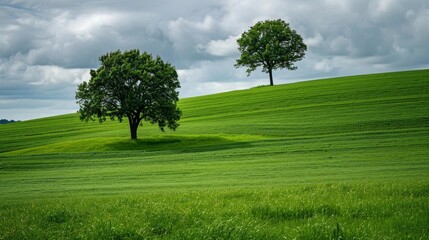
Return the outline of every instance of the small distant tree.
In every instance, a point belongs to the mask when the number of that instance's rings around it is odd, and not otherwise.
[[[101,122],[105,121],[107,117],[121,121],[125,118],[128,118],[130,129],[131,139],[137,139],[137,130],[142,121],[146,121],[152,124],[156,123],[163,132],[165,127],[174,130],[179,126],[181,112],[177,105],[179,98],[176,89],[180,87],[176,70],[171,64],[163,62],[160,57],[154,58],[146,52],[140,54],[139,50],[132,50],[123,52],[119,51],[108,53],[100,57],[101,65],[97,70],[90,70],[91,79],[80,84],[76,93],[76,98],[79,105],[80,119],[85,121],[98,119]]]
[[[4,119],[0,119],[0,124],[5,124],[18,122],[20,121],[10,120]]]
[[[277,20],[269,20],[258,22],[247,31],[243,33],[237,41],[241,55],[236,61],[235,67],[243,66],[248,67],[246,71],[248,75],[258,67],[263,66],[262,72],[269,73],[270,81],[270,85],[273,85],[273,76],[272,71],[279,68],[286,68],[290,70],[294,70],[298,68],[294,66],[294,62],[302,60],[304,57],[307,47],[303,41],[302,37],[289,27],[289,24],[280,19]]]

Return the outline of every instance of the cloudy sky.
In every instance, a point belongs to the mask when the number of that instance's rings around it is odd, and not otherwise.
[[[274,84],[346,75],[414,69],[429,68],[429,2],[425,0],[274,0],[267,1],[251,0],[169,0],[120,0],[0,0],[0,118],[23,120],[74,112],[78,109],[74,98],[78,83],[89,79],[89,69],[96,69],[99,65],[98,59],[102,54],[119,49],[123,51],[136,48],[157,55],[176,66],[181,84],[180,97],[188,97],[251,87],[269,83],[268,76],[258,69],[248,77],[244,68],[237,69],[233,66],[239,55],[236,42],[240,34],[258,21],[269,19],[283,19],[303,37],[308,47],[305,59],[296,64],[299,68],[294,71],[274,71]]]

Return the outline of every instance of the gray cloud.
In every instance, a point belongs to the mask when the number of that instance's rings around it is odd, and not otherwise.
[[[282,18],[302,35],[309,48],[306,58],[297,64],[299,70],[293,71],[278,70],[274,74],[276,84],[325,77],[428,67],[429,33],[426,26],[429,21],[429,7],[425,0],[358,0],[354,1],[328,0],[303,1],[275,0],[263,4],[255,0],[213,0],[207,1],[189,0],[178,3],[165,0],[156,1],[108,0],[42,1],[4,1],[0,5],[0,118],[26,119],[76,111],[77,107],[73,98],[77,84],[89,78],[89,69],[99,67],[98,59],[101,54],[119,49],[124,50],[136,48],[158,55],[177,67],[182,85],[181,96],[185,97],[243,88],[265,84],[267,76],[258,69],[248,77],[242,69],[237,69],[233,66],[238,54],[235,38],[259,20]]]

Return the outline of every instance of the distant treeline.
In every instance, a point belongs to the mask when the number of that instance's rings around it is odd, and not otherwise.
[[[10,120],[4,119],[0,119],[0,124],[5,124],[19,122],[21,121]]]

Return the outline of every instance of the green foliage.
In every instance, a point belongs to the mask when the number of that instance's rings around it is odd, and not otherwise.
[[[148,126],[144,137],[136,141],[128,139],[128,124],[106,120],[102,125],[95,122],[83,123],[73,114],[34,120],[0,126],[0,215],[0,239],[427,239],[429,214],[429,120],[429,70],[420,70],[329,79],[224,93],[180,100],[179,107],[184,110],[181,130],[161,135],[157,126]]]
[[[290,28],[288,23],[280,19],[276,20],[269,20],[258,22],[247,31],[243,33],[237,41],[241,55],[239,59],[237,59],[235,67],[246,66],[248,75],[258,67],[262,66],[262,71],[270,74],[270,84],[273,85],[272,70],[275,70],[279,68],[286,68],[290,70],[296,70],[294,63],[303,59],[307,48],[301,36],[294,30]]]
[[[5,124],[18,122],[20,121],[10,120],[4,119],[0,119],[0,124]]]
[[[121,121],[127,117],[129,121],[132,139],[137,139],[137,128],[142,120],[147,121],[153,124],[157,123],[161,131],[166,127],[174,130],[178,127],[181,113],[177,106],[178,98],[178,92],[175,90],[180,87],[176,70],[171,64],[163,62],[159,56],[154,59],[151,55],[145,52],[140,54],[139,50],[133,50],[122,52],[118,51],[109,53],[100,57],[101,67],[96,70],[90,70],[91,78],[90,80],[79,85],[76,94],[77,103],[80,107],[79,111],[81,120],[94,120],[93,117],[97,117],[101,123],[109,116],[113,121],[116,117]]]

